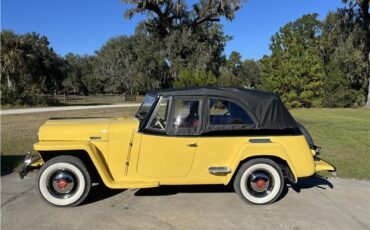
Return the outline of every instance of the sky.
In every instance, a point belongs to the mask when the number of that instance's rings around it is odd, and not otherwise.
[[[120,0],[1,0],[1,29],[10,29],[18,33],[35,32],[47,36],[51,46],[61,57],[70,52],[78,54],[93,54],[110,38],[121,35],[133,35],[137,23],[145,19],[145,15],[139,15],[130,20],[123,18],[123,12],[131,6],[122,4]],[[296,19],[307,13],[318,13],[321,20],[328,12],[343,6],[340,0],[248,0],[243,3],[242,9],[238,11],[233,21],[221,20],[226,34],[233,36],[233,40],[228,43],[225,49],[225,54],[229,55],[231,51],[239,51],[244,59],[258,59],[266,54],[270,54],[269,45],[271,36],[287,23]]]

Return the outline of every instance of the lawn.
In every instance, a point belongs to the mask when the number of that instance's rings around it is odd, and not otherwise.
[[[301,121],[310,131],[317,145],[322,147],[321,157],[334,164],[337,168],[339,177],[363,179],[370,180],[370,110],[360,109],[299,109],[291,111],[296,120]],[[9,115],[1,115],[1,140],[2,170],[7,169],[13,169],[18,163],[21,158],[20,155],[32,149],[33,143],[37,141],[37,134],[39,126],[43,124],[49,117],[62,116],[68,116],[72,117],[81,116],[131,116],[136,110],[136,108],[116,108],[112,109],[105,109],[83,110],[56,112]]]
[[[321,157],[334,164],[337,168],[337,173],[339,177],[363,179],[370,180],[370,109],[298,109],[291,111],[295,119],[302,122],[310,132],[313,137],[316,144],[321,147]]]
[[[23,157],[22,154],[32,150],[33,143],[37,142],[37,135],[39,127],[50,117],[86,117],[127,116],[131,116],[136,112],[137,108],[113,108],[109,109],[99,109],[79,110],[35,113],[7,115],[1,115],[1,171],[8,171],[14,169]]]

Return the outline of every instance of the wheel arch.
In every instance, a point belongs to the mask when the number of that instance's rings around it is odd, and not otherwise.
[[[233,181],[236,176],[237,173],[241,166],[248,161],[253,160],[251,159],[263,158],[272,160],[279,165],[283,172],[284,177],[289,179],[288,180],[293,183],[296,183],[298,179],[294,168],[289,160],[283,157],[279,156],[275,154],[254,154],[256,155],[251,155],[247,157],[241,158],[233,168],[233,173],[229,175],[226,179],[225,184],[228,184]]]
[[[63,155],[67,155],[76,157],[83,161],[91,172],[93,176],[97,176],[94,178],[100,180],[108,187],[113,187],[114,182],[108,168],[107,164],[104,159],[94,145],[88,142],[39,142],[34,145],[34,149],[39,152],[44,162],[46,162],[55,157]]]
[[[72,156],[77,158],[81,160],[85,165],[89,171],[91,175],[93,182],[99,182],[101,181],[101,177],[96,167],[88,153],[84,150],[81,150],[78,149],[74,150],[64,150],[44,151],[39,151],[39,153],[45,163],[54,158],[60,156]]]

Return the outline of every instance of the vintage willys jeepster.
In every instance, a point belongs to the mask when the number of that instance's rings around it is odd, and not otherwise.
[[[82,202],[87,197],[93,181],[99,181],[111,189],[156,187],[162,185],[228,184],[233,183],[236,193],[244,200],[254,204],[265,204],[274,202],[280,195],[286,182],[296,183],[299,178],[308,177],[322,170],[335,171],[335,167],[317,157],[319,152],[306,129],[300,124],[296,122],[276,94],[247,89],[214,87],[216,88],[191,88],[148,92],[134,118],[119,117],[115,118],[50,118],[39,130],[39,142],[33,146],[41,157],[41,167],[36,185],[37,189],[45,200],[56,206],[74,206]],[[34,159],[28,155],[21,173],[24,177],[30,165],[35,165]]]

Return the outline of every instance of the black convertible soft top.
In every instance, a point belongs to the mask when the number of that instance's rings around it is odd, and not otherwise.
[[[170,89],[153,91],[148,92],[148,94],[160,96],[214,96],[232,99],[236,101],[243,106],[245,110],[249,112],[255,122],[254,126],[249,128],[256,129],[267,129],[271,130],[278,129],[287,129],[298,128],[298,125],[282,102],[277,94],[271,93],[250,89],[225,87],[193,87],[191,88]]]

